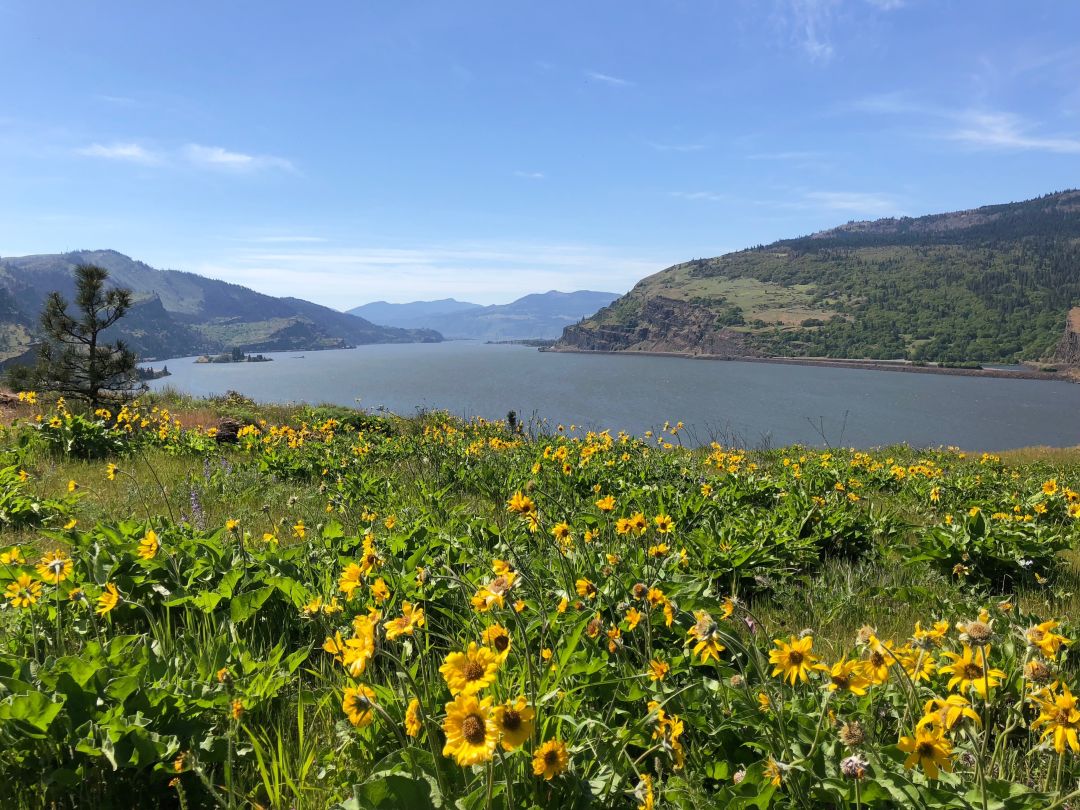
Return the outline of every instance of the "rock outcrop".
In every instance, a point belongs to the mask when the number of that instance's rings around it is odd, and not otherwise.
[[[1074,366],[1080,366],[1080,307],[1075,307],[1067,314],[1065,332],[1053,355],[1053,362]]]
[[[744,334],[719,325],[716,313],[705,307],[656,295],[644,301],[638,314],[626,325],[592,325],[580,324],[567,327],[554,349],[585,351],[634,351],[665,352],[735,358],[760,356],[761,352],[753,346]]]

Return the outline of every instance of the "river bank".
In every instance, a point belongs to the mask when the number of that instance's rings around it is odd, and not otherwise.
[[[929,365],[916,365],[907,361],[868,360],[856,359],[794,357],[759,357],[656,351],[612,351],[565,348],[539,348],[541,352],[598,355],[667,357],[689,359],[837,368],[978,377],[1052,381],[1080,383],[1080,370],[1069,368],[1063,371],[1050,372],[1029,368],[1019,369],[1015,371],[989,368],[972,369]]]

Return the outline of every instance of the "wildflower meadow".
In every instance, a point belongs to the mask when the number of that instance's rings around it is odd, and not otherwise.
[[[203,401],[162,394],[88,413],[25,391],[0,436],[0,804],[6,808],[593,808],[949,808],[1033,810],[1080,807],[1080,683],[1074,648],[1080,614],[1080,452],[1028,452],[1003,455],[896,447],[873,450],[795,447],[754,451],[691,439],[678,422],[643,436],[554,425],[460,420],[436,411],[407,418],[332,407],[262,406],[238,396]]]

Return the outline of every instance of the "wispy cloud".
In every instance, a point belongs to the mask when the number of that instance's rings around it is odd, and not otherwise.
[[[852,107],[866,112],[895,115],[908,115],[932,122],[928,129],[929,137],[962,143],[975,148],[1023,151],[1039,151],[1062,154],[1080,154],[1080,134],[1046,133],[1044,125],[1011,112],[982,109],[951,109],[912,102],[901,94],[887,94],[860,99]]]
[[[674,152],[687,153],[700,151],[706,149],[706,145],[701,143],[665,143],[650,141],[646,141],[647,145],[657,151],[662,152]]]
[[[1051,136],[1035,134],[1033,125],[1019,116],[1008,113],[980,112],[970,112],[959,118],[961,123],[957,129],[947,133],[947,138],[979,147],[998,149],[1029,150],[1068,154],[1080,154],[1080,136]]]
[[[291,162],[283,158],[270,155],[255,155],[232,151],[218,146],[208,146],[192,143],[182,147],[181,155],[191,164],[200,167],[236,171],[255,171],[270,168],[292,171],[296,170]]]
[[[82,156],[134,163],[151,166],[185,165],[202,169],[238,172],[253,172],[269,169],[295,171],[294,165],[286,159],[270,155],[254,155],[233,151],[217,146],[207,146],[191,143],[170,151],[154,149],[135,142],[115,142],[107,144],[96,143],[76,149],[75,153]]]
[[[116,142],[109,144],[94,143],[88,146],[77,149],[76,153],[84,156],[117,161],[129,162],[147,165],[157,165],[164,162],[164,156],[137,143],[131,142]]]
[[[129,106],[137,104],[134,98],[125,96],[105,94],[96,94],[91,97],[98,101],[119,106]]]
[[[301,235],[271,235],[267,236],[262,236],[243,238],[239,241],[264,244],[293,243],[324,243],[328,240],[322,237]]]
[[[515,176],[521,178],[531,180],[542,180],[546,178],[546,176],[543,172],[535,171],[519,171],[521,170],[513,172]]]
[[[207,262],[190,264],[185,269],[258,289],[269,294],[295,295],[299,283],[306,298],[340,309],[379,299],[402,301],[453,296],[484,303],[505,303],[529,292],[552,289],[571,290],[587,288],[623,292],[643,277],[673,263],[680,256],[643,256],[638,252],[595,245],[476,241],[404,248],[390,247],[239,249]]]
[[[834,7],[838,5],[838,0],[781,0],[778,9],[777,18],[788,31],[789,35],[812,61],[825,62],[830,60],[835,53],[830,36]]]
[[[824,63],[830,61],[835,54],[832,31],[838,15],[852,7],[850,3],[845,4],[844,0],[776,0],[776,11],[772,17],[786,34],[812,61]],[[890,12],[904,7],[907,0],[864,0],[868,5],[878,12]]]
[[[826,156],[823,153],[814,151],[782,151],[780,152],[758,153],[747,155],[747,159],[753,160],[774,161],[799,161],[818,160]]]
[[[802,207],[816,207],[832,211],[849,213],[866,216],[878,216],[901,213],[894,197],[886,193],[873,192],[823,191],[804,191]]]
[[[585,72],[586,77],[596,81],[615,86],[631,86],[634,82],[608,74],[591,70]]]
[[[669,196],[681,199],[693,201],[699,201],[718,202],[730,199],[728,195],[710,191],[696,191],[692,192],[682,191],[671,191]]]

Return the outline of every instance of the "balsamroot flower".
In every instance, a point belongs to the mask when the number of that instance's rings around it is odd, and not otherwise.
[[[495,708],[493,716],[495,724],[501,734],[501,744],[504,750],[510,751],[520,747],[533,733],[535,712],[528,704],[524,696],[520,696],[514,700],[509,701]]]
[[[952,744],[944,735],[944,729],[924,727],[916,730],[915,737],[902,737],[897,745],[900,751],[909,754],[905,762],[905,768],[909,770],[919,766],[929,779],[938,779],[940,770],[952,772]]]
[[[569,764],[569,756],[565,744],[560,740],[554,739],[546,742],[537,749],[532,761],[534,775],[540,776],[549,781],[566,770]]]
[[[1032,728],[1044,727],[1041,738],[1053,737],[1054,750],[1059,754],[1063,754],[1067,745],[1075,754],[1080,754],[1080,711],[1077,707],[1077,700],[1066,685],[1062,685],[1060,694],[1047,693],[1045,697],[1035,697],[1041,715],[1032,724]]]
[[[114,583],[108,583],[103,591],[98,598],[98,607],[96,612],[100,615],[105,615],[112,611],[120,603],[121,598],[117,588]]]
[[[354,727],[361,728],[370,724],[374,717],[374,710],[375,694],[372,689],[364,685],[360,685],[355,688],[345,688],[342,707],[349,721]]]
[[[769,652],[769,660],[774,666],[772,674],[790,682],[793,687],[796,681],[807,682],[809,673],[815,669],[818,659],[812,654],[813,636],[808,635],[798,639],[791,635],[788,642],[784,642],[778,639],[773,641],[777,647]]]
[[[443,728],[446,735],[446,742],[443,749],[443,755],[454,758],[458,765],[467,766],[482,764],[489,761],[493,756],[499,736],[499,729],[492,716],[491,707],[491,698],[478,699],[475,695],[462,693],[446,706],[446,718]]]
[[[14,608],[28,608],[35,604],[41,596],[42,588],[41,583],[34,580],[27,574],[23,574],[7,585],[5,596],[11,603]]]
[[[496,674],[503,659],[498,653],[487,647],[483,647],[471,642],[465,652],[453,652],[448,654],[439,670],[453,695],[465,694],[471,695],[494,683]]]
[[[978,652],[968,645],[964,645],[962,655],[946,650],[942,654],[951,660],[951,664],[943,665],[939,668],[941,673],[950,675],[947,689],[965,692],[973,688],[979,696],[985,700],[988,695],[988,689],[998,686],[1006,676],[1002,670],[985,668],[984,663],[989,659],[991,648],[987,645],[978,648]]]
[[[38,574],[43,581],[55,585],[65,580],[71,575],[73,568],[73,562],[63,551],[55,550],[44,555],[36,568]]]

